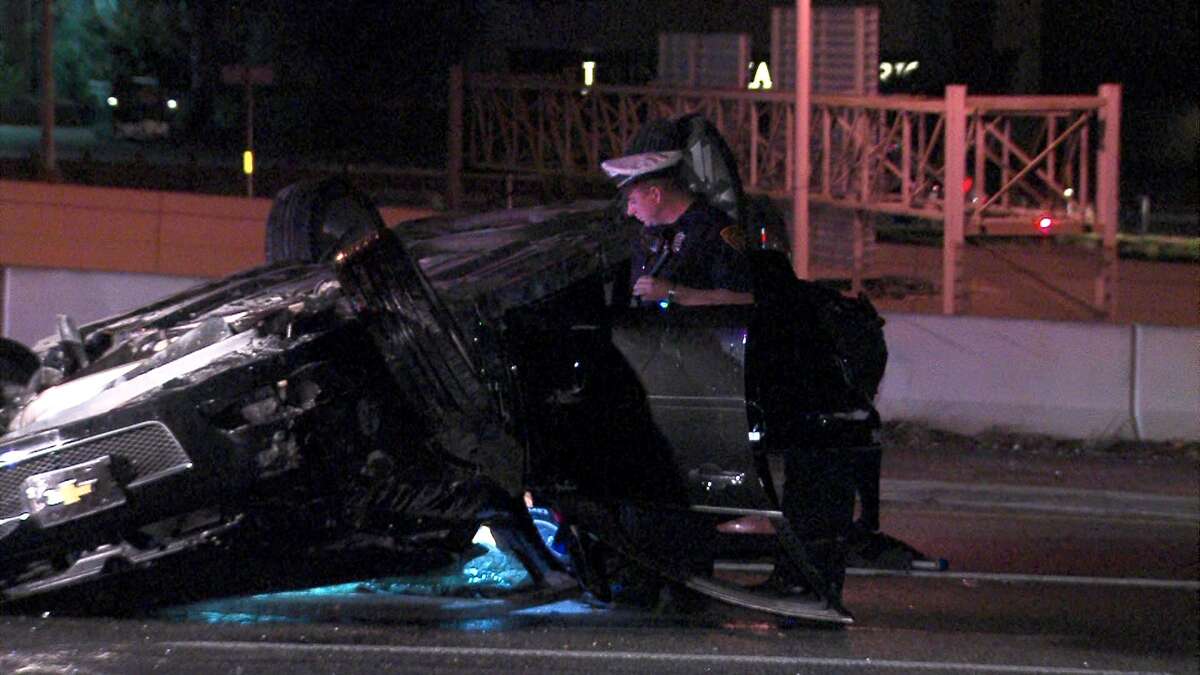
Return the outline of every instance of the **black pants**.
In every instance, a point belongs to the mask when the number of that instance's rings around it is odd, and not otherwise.
[[[852,527],[855,501],[855,473],[851,458],[844,449],[797,447],[786,450],[784,458],[784,488],[781,500],[783,514],[803,545],[809,561],[835,595],[839,595],[845,572],[845,539]],[[803,575],[786,565],[782,573],[790,580],[803,583]]]
[[[876,444],[855,449],[853,461],[854,469],[854,479],[860,507],[858,526],[871,533],[880,530],[880,506],[881,448]]]

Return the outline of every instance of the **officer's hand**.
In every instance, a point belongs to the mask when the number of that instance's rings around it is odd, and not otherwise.
[[[668,293],[673,287],[672,283],[664,279],[648,276],[643,276],[638,278],[633,287],[633,295],[640,297],[643,301],[659,301],[667,298]]]

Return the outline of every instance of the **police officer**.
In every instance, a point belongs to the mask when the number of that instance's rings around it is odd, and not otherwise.
[[[626,214],[642,222],[645,236],[654,243],[635,251],[631,283],[634,295],[649,303],[666,300],[683,305],[748,304],[753,301],[751,275],[737,228],[726,214],[695,195],[683,183],[679,171],[682,155],[678,150],[634,154],[602,162],[602,167],[616,182],[626,200]]]
[[[769,370],[780,376],[767,386],[784,388],[765,398],[788,403],[789,409],[772,417],[787,421],[770,433],[784,457],[784,487],[781,504],[787,524],[780,527],[780,551],[775,573],[763,589],[782,594],[810,595],[841,611],[847,536],[852,525],[855,493],[854,480],[847,457],[838,448],[860,445],[873,424],[859,419],[863,411],[857,410],[828,339],[817,326],[815,298],[807,298],[789,270],[787,280],[765,291],[764,311],[757,313],[761,331],[773,334]],[[654,151],[625,156],[602,163],[603,170],[616,181],[626,200],[626,214],[639,220],[653,245],[635,251],[631,282],[634,295],[645,301],[669,300],[680,305],[747,304],[755,302],[752,274],[735,226],[726,214],[690,192],[681,180],[679,166],[683,158],[680,151]]]

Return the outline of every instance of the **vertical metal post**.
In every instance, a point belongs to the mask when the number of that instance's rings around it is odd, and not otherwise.
[[[966,126],[966,85],[950,85],[945,88],[945,124],[944,159],[943,212],[944,223],[943,248],[943,285],[942,294],[943,314],[951,315],[959,313],[962,308],[960,296],[964,294],[962,268],[964,248],[964,198],[962,187],[965,172]]]
[[[1052,113],[1047,116],[1047,144],[1051,148],[1046,157],[1047,174],[1053,182],[1056,178],[1056,156],[1058,152],[1057,147],[1052,147],[1057,138],[1057,116]]]
[[[913,184],[912,175],[912,119],[910,111],[899,111],[902,118],[901,168],[901,203],[907,208],[912,208],[912,188]]]
[[[917,128],[918,132],[917,151],[918,162],[915,174],[917,187],[923,193],[928,193],[928,188],[925,184],[926,176],[926,155],[925,151],[927,146],[929,131],[926,124],[926,117],[925,113],[918,113],[918,121]]]
[[[854,32],[855,46],[854,69],[854,95],[859,96],[867,95],[865,78],[869,72],[871,76],[877,77],[878,64],[872,63],[866,63],[866,7],[855,7],[854,12],[854,19],[855,27]]]
[[[784,127],[785,135],[785,156],[784,167],[785,189],[789,191],[794,190],[794,174],[797,164],[796,156],[797,152],[797,145],[794,140],[795,134],[795,105],[784,108],[785,123]]]
[[[463,198],[462,172],[463,168],[463,137],[464,79],[462,64],[456,64],[450,67],[449,78],[449,98],[447,128],[447,174],[446,201],[449,209],[457,209],[461,207]]]
[[[1063,181],[1064,188],[1070,188],[1073,192],[1071,197],[1063,196],[1065,200],[1068,213],[1074,213],[1074,208],[1073,204],[1077,195],[1073,194],[1077,184],[1076,177],[1076,165],[1081,146],[1079,145],[1080,135],[1075,135],[1068,143],[1064,152],[1063,170],[1065,175]],[[1070,121],[1069,117],[1066,121]]]
[[[4,265],[0,264],[0,336],[5,335],[7,331],[6,304],[6,289],[7,269]]]
[[[856,115],[854,126],[855,150],[854,155],[860,163],[859,170],[858,201],[863,204],[870,200],[870,192],[872,161],[871,144],[867,143],[870,130],[869,111],[863,110]]]
[[[1086,209],[1092,203],[1090,197],[1090,164],[1091,160],[1090,141],[1090,133],[1089,124],[1084,124],[1081,129],[1080,143],[1079,178],[1079,184],[1077,188],[1077,201],[1085,210],[1084,218],[1087,223]]]
[[[829,198],[832,194],[832,187],[831,183],[833,150],[832,145],[832,121],[831,116],[832,112],[830,106],[824,105],[820,107],[821,115],[821,170],[820,183],[822,196]]]
[[[853,213],[853,235],[851,291],[855,296],[863,290],[863,274],[865,246],[865,221],[866,215],[864,211],[856,209]]]
[[[975,131],[974,138],[975,142],[974,159],[973,191],[978,204],[986,202],[988,195],[985,185],[986,177],[986,128],[983,111],[979,110],[974,116]],[[982,214],[976,212],[975,217],[980,218]]]
[[[795,122],[794,146],[796,151],[792,190],[793,200],[792,265],[797,278],[810,279],[810,262],[809,183],[811,72],[811,0],[796,0],[796,33]]]
[[[244,94],[246,101],[246,136],[245,140],[246,150],[249,154],[250,162],[254,162],[254,104],[253,85],[251,79],[251,68],[248,60],[243,66]],[[247,197],[254,197],[253,165],[244,167],[252,170],[244,171],[246,178]]]
[[[750,103],[750,123],[749,172],[748,176],[749,180],[749,187],[752,189],[757,187],[758,181],[758,148],[760,140],[759,135],[759,121],[758,108],[752,100]]]
[[[1096,189],[1097,221],[1101,229],[1102,246],[1100,271],[1096,280],[1095,303],[1110,320],[1115,319],[1117,308],[1118,261],[1117,250],[1117,240],[1119,212],[1119,162],[1121,86],[1117,84],[1104,84],[1099,87],[1099,95],[1103,102],[1100,112],[1101,133],[1100,146],[1097,158],[1097,182]]]
[[[56,147],[54,139],[56,90],[53,65],[54,26],[53,5],[52,0],[42,0],[42,31],[40,43],[40,72],[41,96],[40,109],[41,139],[40,139],[42,171],[44,179],[53,181],[57,175],[56,156]]]
[[[1011,159],[1010,144],[1012,141],[1012,131],[1011,118],[1004,119],[1001,165],[1001,185],[1008,185],[1011,176],[1010,163]],[[1009,206],[1012,190],[1006,190],[1002,193],[1000,204],[1005,207]]]

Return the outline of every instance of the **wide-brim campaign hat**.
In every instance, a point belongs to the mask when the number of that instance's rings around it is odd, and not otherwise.
[[[671,150],[638,153],[610,159],[601,163],[601,167],[609,178],[615,180],[617,188],[622,188],[646,179],[667,175],[673,171],[682,159],[683,155],[681,151]]]

